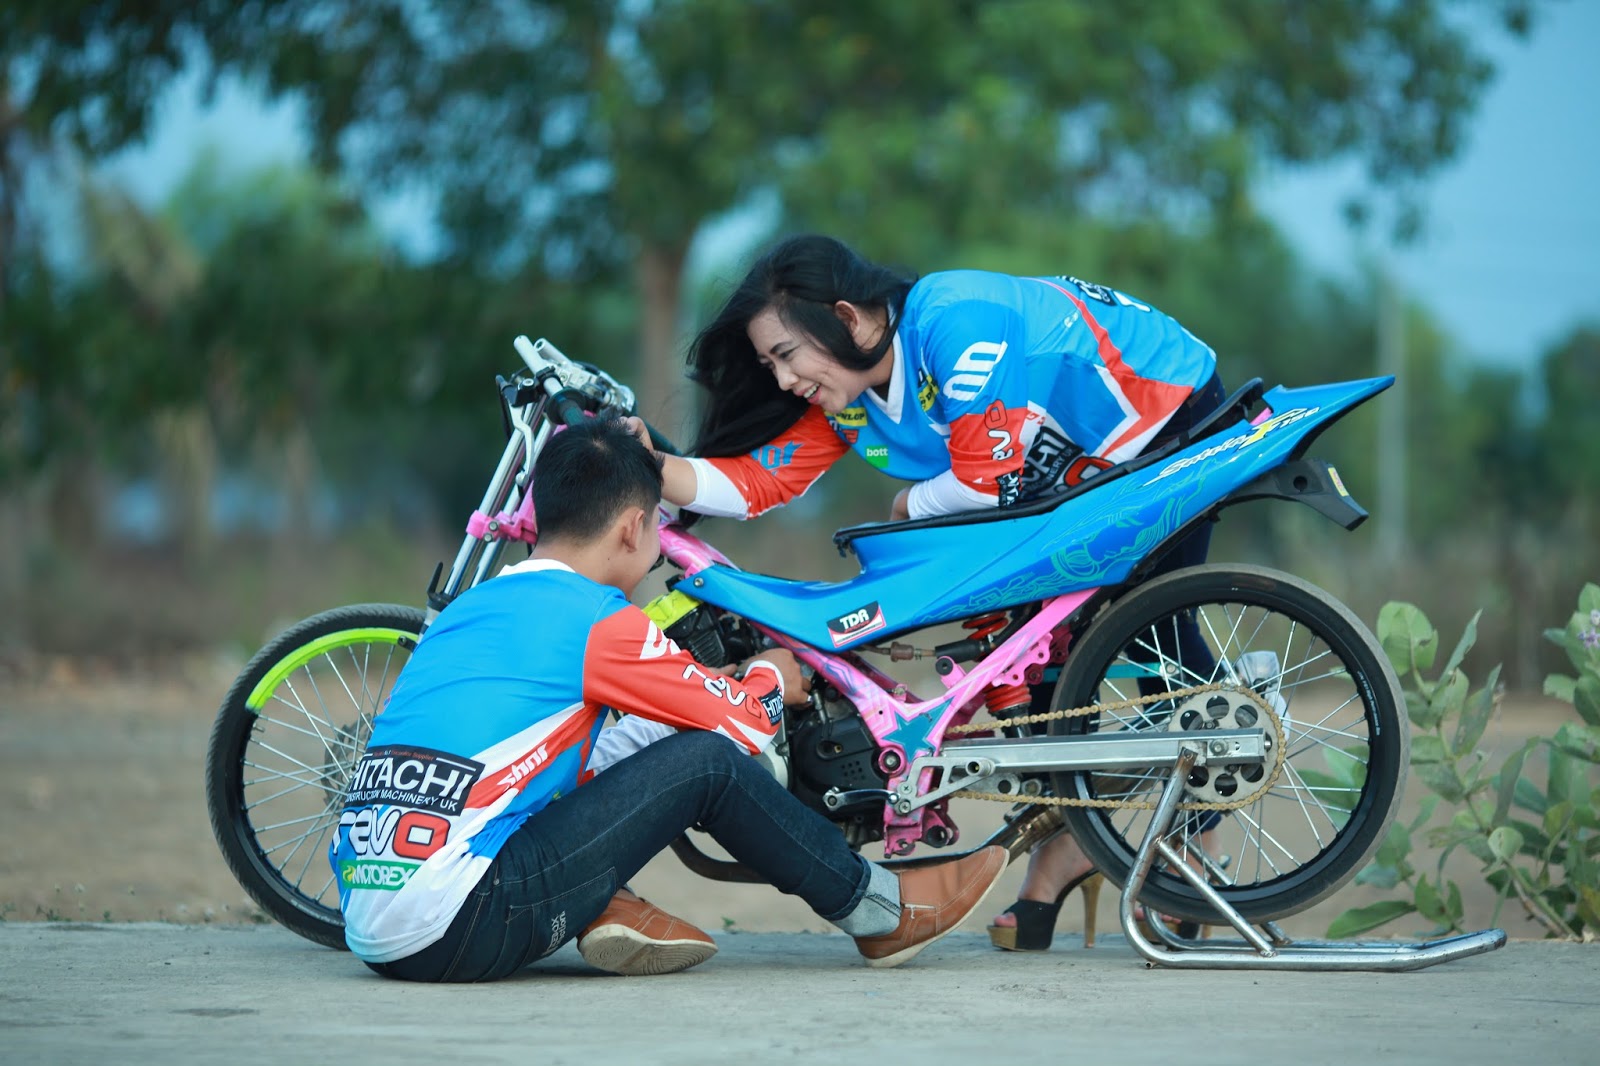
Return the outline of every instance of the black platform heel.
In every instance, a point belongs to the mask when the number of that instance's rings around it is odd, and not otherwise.
[[[1004,912],[1016,916],[1016,926],[988,925],[987,930],[992,943],[998,948],[1011,951],[1046,951],[1051,945],[1057,917],[1065,899],[1073,890],[1081,887],[1084,907],[1084,947],[1091,948],[1094,944],[1098,897],[1105,880],[1099,871],[1092,869],[1065,885],[1053,903],[1019,899]]]

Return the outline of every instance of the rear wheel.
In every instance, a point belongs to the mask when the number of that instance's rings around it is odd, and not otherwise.
[[[328,856],[350,774],[370,738],[373,725],[423,628],[423,612],[410,606],[370,604],[337,608],[311,617],[290,628],[259,651],[229,689],[213,725],[207,760],[207,801],[212,828],[228,866],[250,896],[275,919],[301,936],[331,947],[345,948],[338,893]]]
[[[1346,883],[1377,850],[1394,815],[1408,762],[1409,728],[1397,679],[1376,640],[1350,611],[1324,591],[1289,575],[1255,567],[1210,565],[1179,571],[1134,590],[1099,616],[1073,652],[1053,698],[1056,709],[1115,702],[1216,682],[1236,692],[1249,687],[1260,700],[1212,700],[1217,719],[1208,718],[1204,700],[1146,702],[1138,707],[1051,721],[1052,732],[1071,734],[1251,727],[1256,708],[1272,707],[1283,722],[1282,770],[1270,789],[1246,806],[1217,814],[1195,811],[1179,814],[1167,842],[1207,873],[1231,905],[1252,922],[1273,920],[1311,907]],[[1150,810],[1077,807],[1066,810],[1066,819],[1082,848],[1113,881],[1124,883],[1153,814]],[[1167,782],[1167,771],[1134,770],[1053,775],[1057,796],[1152,802]],[[1164,914],[1201,921],[1218,917],[1195,889],[1171,870],[1156,867],[1140,898]],[[1265,778],[1260,768],[1212,766],[1196,773],[1184,800],[1214,800],[1258,791]]]

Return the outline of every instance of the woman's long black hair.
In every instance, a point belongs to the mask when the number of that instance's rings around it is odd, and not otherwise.
[[[869,262],[834,237],[803,235],[784,240],[759,257],[709,325],[698,334],[688,353],[689,376],[708,390],[699,432],[689,454],[713,457],[743,455],[770,441],[799,420],[808,403],[779,387],[772,373],[761,367],[747,331],[750,321],[768,307],[773,307],[788,326],[809,336],[846,368],[864,370],[875,366],[892,345],[893,329],[886,329],[881,340],[870,350],[860,349],[832,308],[841,299],[865,308],[888,308],[892,322],[900,315],[914,278]]]

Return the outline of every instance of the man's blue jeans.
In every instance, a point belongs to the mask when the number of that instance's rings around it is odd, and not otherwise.
[[[499,979],[558,949],[600,914],[615,892],[688,827],[706,830],[734,859],[761,874],[780,891],[799,896],[827,921],[848,915],[866,894],[870,865],[848,847],[840,830],[780,786],[761,765],[724,736],[689,730],[650,745],[534,815],[509,838],[441,940],[402,960],[368,965],[381,974],[407,980],[465,982]]]

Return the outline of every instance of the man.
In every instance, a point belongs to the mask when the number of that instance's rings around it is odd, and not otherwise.
[[[690,825],[706,829],[731,855],[853,937],[870,966],[897,966],[949,931],[976,908],[1005,868],[1006,852],[997,846],[897,876],[851,852],[837,829],[786,791],[750,755],[772,743],[786,692],[802,699],[806,685],[791,654],[778,649],[744,665],[741,681],[694,662],[626,599],[660,555],[655,516],[662,488],[659,464],[623,424],[598,420],[555,434],[537,460],[532,483],[541,537],[532,557],[462,595],[443,611],[413,653],[353,775],[332,853],[350,949],[381,975],[420,981],[476,981],[506,977],[579,935],[579,952],[599,969],[631,974],[672,972],[700,963],[716,951],[709,936],[618,889]],[[607,707],[679,729],[595,775],[589,762]]]

